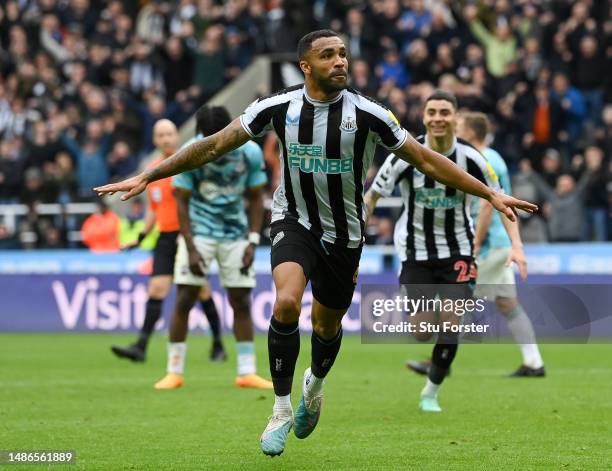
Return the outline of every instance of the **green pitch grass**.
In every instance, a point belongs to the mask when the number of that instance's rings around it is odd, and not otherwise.
[[[5,335],[0,335],[0,449],[76,450],[77,466],[54,467],[50,469],[225,469],[332,470],[351,469],[486,470],[571,469],[609,469],[612,464],[612,378],[611,345],[542,345],[549,377],[542,379],[510,379],[504,376],[520,364],[518,351],[514,345],[463,346],[460,350],[451,375],[440,393],[441,415],[425,415],[417,410],[418,395],[424,380],[404,369],[404,359],[425,357],[429,346],[362,345],[358,337],[345,337],[342,350],[325,388],[326,395],[320,425],[310,438],[298,441],[291,433],[283,456],[272,459],[261,454],[258,440],[272,409],[272,392],[240,389],[233,387],[235,369],[232,339],[227,339],[231,359],[226,364],[212,364],[206,361],[210,338],[193,335],[189,340],[185,385],[181,390],[155,391],[152,384],[163,376],[166,358],[164,337],[154,338],[146,365],[115,359],[108,347],[113,343],[126,344],[132,337],[97,335]],[[304,336],[292,402],[297,403],[302,373],[309,357],[310,339]],[[264,337],[257,338],[259,372],[268,377]]]

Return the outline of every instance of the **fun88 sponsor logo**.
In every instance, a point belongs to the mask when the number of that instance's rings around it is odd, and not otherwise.
[[[288,149],[288,163],[290,168],[297,168],[306,173],[317,173],[336,174],[353,172],[353,158],[334,159],[330,159],[323,157],[323,148],[319,145],[310,145],[294,143],[290,143]]]

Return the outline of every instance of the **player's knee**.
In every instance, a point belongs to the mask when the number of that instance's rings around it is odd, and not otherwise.
[[[202,301],[206,301],[212,298],[212,291],[209,285],[205,284],[200,290],[199,296]]]
[[[418,341],[421,342],[425,342],[430,341],[434,334],[429,332],[421,332],[417,330],[413,333],[413,337]]]
[[[503,315],[507,315],[515,309],[517,305],[517,302],[515,298],[498,297],[495,302],[497,308]]]
[[[277,293],[273,313],[274,311],[274,316],[278,321],[288,323],[297,321],[299,317],[301,308],[301,302],[297,297],[291,294],[281,293]]]
[[[150,281],[148,287],[148,294],[150,298],[155,299],[164,299],[167,295],[170,289],[171,285],[171,280],[166,280],[165,278],[157,277],[153,277]]]
[[[229,295],[229,301],[232,308],[234,312],[234,317],[250,317],[250,298],[248,294],[238,293],[239,294],[231,293]]]
[[[182,314],[188,314],[192,307],[194,306],[199,290],[197,287],[185,286],[181,286],[177,292],[176,305],[177,311]]]
[[[341,320],[331,322],[328,320],[324,322],[320,320],[313,320],[313,331],[320,337],[325,340],[332,339],[336,337],[341,327]]]

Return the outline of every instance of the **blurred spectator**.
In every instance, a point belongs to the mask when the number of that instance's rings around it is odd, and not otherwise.
[[[64,204],[74,201],[78,199],[78,187],[77,178],[72,159],[67,152],[61,152],[56,155],[55,161],[47,171],[57,187],[58,196],[57,201]]]
[[[112,136],[114,142],[121,141],[126,142],[131,149],[142,149],[141,143],[143,139],[143,133],[140,115],[136,110],[129,108],[121,98],[119,94],[114,94],[111,99],[111,118],[114,125]],[[138,111],[141,109],[137,107]]]
[[[138,15],[136,27],[137,35],[144,40],[152,44],[158,45],[163,43],[166,28],[167,16],[170,11],[170,2],[163,0],[153,0],[143,7],[140,11]]]
[[[412,41],[417,38],[428,34],[431,28],[432,18],[431,12],[425,9],[424,0],[411,0],[407,3],[411,6],[400,15],[397,27],[399,31],[401,50],[406,51],[408,50]]]
[[[237,77],[246,67],[251,61],[253,52],[251,46],[245,41],[242,33],[234,26],[226,28],[225,33],[226,42],[225,57],[225,76],[228,80],[232,80]]]
[[[346,20],[342,31],[346,38],[346,42],[349,54],[352,60],[363,59],[366,63],[370,63],[375,60],[376,51],[377,49],[375,32],[372,29],[370,24],[366,23],[364,13],[360,10],[356,8],[350,8],[346,14]]]
[[[432,63],[428,50],[426,41],[420,39],[415,39],[410,45],[408,49],[407,62],[407,66],[411,75],[412,83],[417,84],[429,80]]]
[[[540,164],[540,169],[542,176],[549,186],[554,187],[561,173],[562,168],[560,154],[554,149],[550,148],[545,151]]]
[[[214,0],[197,0],[197,13],[191,18],[194,28],[195,37],[198,42],[201,40],[206,30],[212,25],[218,22],[223,13],[221,6],[215,4]]]
[[[377,67],[376,72],[377,77],[381,84],[385,84],[388,86],[396,86],[402,88],[406,87],[410,81],[409,75],[406,69],[400,61],[400,57],[398,51],[395,49],[390,49],[385,52],[383,62]]]
[[[299,39],[293,26],[292,17],[284,6],[284,0],[268,0],[268,10],[265,14],[263,29],[266,51],[269,52],[295,52],[295,47]]]
[[[178,111],[178,105],[174,102],[167,105],[162,96],[154,94],[150,94],[146,100],[146,104],[133,100],[128,100],[128,106],[130,106],[131,110],[139,114],[140,118],[140,127],[142,135],[142,146],[145,152],[153,151],[154,147],[152,140],[154,123],[163,118],[169,119],[174,122],[178,122],[176,115]]]
[[[59,193],[57,185],[49,176],[43,176],[43,173],[41,169],[37,167],[30,167],[25,171],[24,178],[24,182],[20,196],[20,202],[30,205],[38,203],[51,203],[56,202]]]
[[[530,177],[531,170],[531,166],[528,160],[524,159],[519,164],[520,171],[513,176],[512,183],[513,195],[518,198],[537,203],[541,208],[542,200],[536,185]],[[548,241],[548,237],[546,223],[541,216],[541,212],[538,214],[533,214],[522,211],[519,211],[520,222],[519,227],[521,237],[524,243],[544,243]]]
[[[532,36],[527,38],[524,45],[524,49],[521,54],[521,59],[520,59],[522,71],[526,80],[530,83],[534,83],[538,78],[540,71],[544,64],[543,58],[540,53],[540,43],[538,37]]]
[[[91,215],[84,221],[81,232],[83,242],[92,252],[114,252],[120,249],[119,235],[120,229],[120,219],[106,204],[103,200],[97,200],[98,208],[98,212]]]
[[[430,74],[434,82],[438,82],[442,76],[449,74],[454,75],[457,65],[454,60],[451,48],[448,44],[440,44],[437,49],[435,57],[432,64]]]
[[[523,136],[523,145],[532,157],[532,162],[536,163],[533,159],[546,149],[554,146],[558,146],[560,142],[565,142],[568,138],[567,133],[564,129],[565,121],[565,114],[559,102],[551,99],[551,92],[547,85],[539,82],[535,87],[533,93],[528,95],[522,115],[522,122],[525,127],[525,133]],[[539,169],[539,164],[535,166]]]
[[[580,137],[583,125],[583,121],[586,114],[586,109],[583,97],[580,91],[570,85],[568,78],[564,73],[559,73],[554,76],[552,86],[551,99],[561,108],[565,115],[565,130],[568,136],[568,143],[570,146],[570,152],[572,151],[576,142]]]
[[[591,175],[586,193],[585,204],[586,211],[583,226],[583,240],[602,242],[607,240],[607,222],[609,207],[607,188],[612,181],[612,177],[607,166],[604,165],[604,155],[602,149],[596,146],[588,146],[584,152],[584,162],[580,169],[580,173],[590,173]]]
[[[428,48],[431,51],[437,50],[440,45],[446,43],[456,43],[458,38],[454,37],[456,33],[447,25],[453,21],[450,18],[450,12],[445,10],[442,8],[435,8],[432,12],[430,27],[422,31],[421,37],[425,37]],[[438,3],[439,6],[442,3]]]
[[[66,239],[66,234],[65,230],[55,227],[52,217],[40,215],[37,209],[37,204],[31,202],[28,207],[28,212],[25,218],[20,222],[19,226],[20,240],[22,248],[26,249],[43,248],[58,248],[65,247]]]
[[[540,193],[546,199],[543,208],[543,212],[547,219],[550,242],[575,242],[581,240],[583,234],[584,210],[584,200],[591,176],[590,170],[586,171],[577,183],[572,175],[568,173],[562,174],[558,177],[555,187],[551,187],[544,179],[527,167],[525,171]]]
[[[358,59],[353,62],[351,66],[351,86],[360,92],[369,96],[376,96],[378,88],[375,79],[374,74],[371,73],[369,65],[366,61]]]
[[[223,87],[224,83],[225,63],[225,55],[222,47],[223,29],[219,26],[211,26],[205,32],[196,55],[193,83],[199,87],[204,100],[207,100]]]
[[[553,42],[553,51],[549,58],[548,63],[549,67],[553,70],[564,73],[569,73],[571,65],[573,59],[573,55],[568,46],[566,36],[560,31],[554,35]]]
[[[142,199],[138,198],[134,198],[130,200],[128,212],[126,216],[120,219],[120,224],[119,235],[120,245],[123,249],[135,247],[134,243],[138,241],[140,233],[145,229],[145,208]],[[140,243],[138,247],[144,250],[152,250],[155,246],[160,233],[156,226],[154,227]]]
[[[179,37],[171,37],[166,43],[164,48],[161,53],[164,65],[163,75],[165,87],[166,95],[169,100],[175,100],[178,93],[189,88],[192,82],[194,62],[194,59],[190,51],[185,46]]]
[[[597,32],[597,24],[594,18],[589,17],[589,8],[586,1],[580,0],[573,3],[570,17],[561,27],[561,29],[568,39],[568,44],[573,46],[576,52],[583,37],[588,34],[593,34]]]
[[[46,226],[45,229],[42,240],[38,247],[44,249],[61,249],[66,248],[67,244],[67,236],[66,231],[61,228],[58,228],[54,226]]]
[[[32,136],[25,150],[26,167],[35,167],[42,169],[47,164],[54,161],[57,154],[63,150],[63,147],[58,140],[50,141],[47,123],[42,121],[36,121],[32,127]]]
[[[125,178],[136,171],[138,163],[136,157],[133,155],[129,146],[125,141],[119,141],[114,144],[110,153],[107,159],[109,168],[110,178],[111,181],[117,181]]]
[[[92,35],[95,30],[95,26],[99,12],[97,5],[92,5],[90,0],[70,0],[69,7],[63,10],[63,24],[68,28],[78,28],[82,31],[84,36],[88,38]]]
[[[592,124],[599,123],[603,104],[603,85],[605,77],[605,56],[599,50],[598,42],[594,36],[584,36],[580,42],[579,52],[574,57],[571,68],[572,72],[572,82],[581,93],[586,106],[586,110],[585,114]]]
[[[128,55],[131,59],[129,68],[130,74],[130,90],[137,96],[141,96],[146,90],[161,90],[163,81],[161,71],[152,54],[153,50],[150,44],[137,37],[136,36],[128,49]]]
[[[106,155],[110,146],[110,135],[103,130],[102,123],[98,120],[93,120],[87,123],[86,132],[82,140],[78,140],[71,136],[68,132],[64,132],[61,137],[62,142],[74,157],[77,163],[77,167],[79,191],[79,196],[84,197],[93,197],[93,187],[103,185],[109,181],[109,169],[106,160]]]
[[[8,227],[2,223],[0,223],[0,250],[13,250],[19,248],[19,242],[18,238],[14,232],[9,231]]]
[[[486,54],[486,62],[489,73],[495,77],[500,77],[505,74],[507,65],[515,60],[517,51],[516,41],[514,37],[507,18],[499,17],[496,20],[496,24],[493,33],[488,30],[478,18],[478,11],[476,5],[467,5],[464,10],[465,19],[469,23],[471,31],[484,47]]]
[[[22,175],[25,165],[22,149],[21,140],[16,139],[0,139],[0,203],[5,203],[16,202],[20,190],[22,179]]]

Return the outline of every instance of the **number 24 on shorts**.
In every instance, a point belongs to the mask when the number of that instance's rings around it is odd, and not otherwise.
[[[477,276],[477,270],[475,262],[473,261],[468,264],[468,262],[464,260],[459,260],[454,264],[453,269],[459,272],[456,281],[459,283],[465,283],[471,280],[475,280]]]

